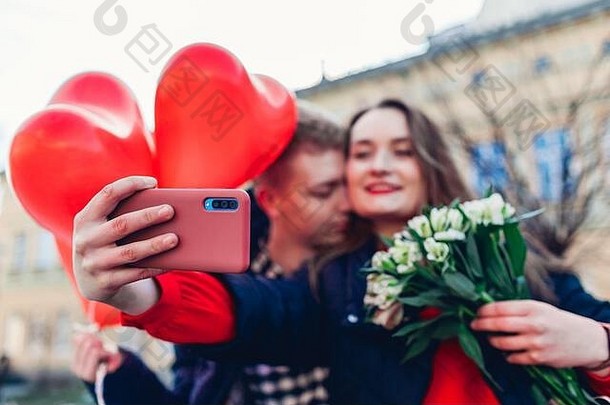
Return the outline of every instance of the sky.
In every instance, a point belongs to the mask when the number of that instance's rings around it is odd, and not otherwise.
[[[225,47],[239,58],[249,72],[268,74],[293,90],[314,85],[319,82],[323,66],[326,77],[330,79],[425,51],[426,42],[405,38],[400,27],[413,10],[420,10],[432,23],[425,26],[417,19],[411,27],[413,33],[425,32],[431,34],[475,18],[485,0],[311,0],[307,1],[253,0],[228,1],[180,0],[152,2],[129,0],[1,0],[0,5],[0,171],[5,164],[10,138],[28,117],[44,108],[55,91],[65,80],[78,73],[91,70],[108,72],[123,80],[134,92],[148,126],[152,129],[154,98],[157,80],[164,65],[174,52],[187,45],[199,42],[211,42]],[[138,63],[139,56],[134,51],[131,56],[124,50],[142,31],[142,27],[151,24],[171,45],[171,49],[155,66]]]

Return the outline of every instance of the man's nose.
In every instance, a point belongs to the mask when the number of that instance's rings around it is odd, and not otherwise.
[[[342,213],[346,213],[350,211],[351,209],[351,205],[348,197],[347,188],[346,186],[343,186],[340,195],[339,207],[339,211]]]

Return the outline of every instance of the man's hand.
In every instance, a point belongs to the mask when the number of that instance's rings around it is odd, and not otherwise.
[[[113,352],[105,349],[101,340],[95,334],[89,333],[77,333],[73,339],[74,351],[71,366],[73,373],[79,378],[89,383],[95,383],[97,369],[100,363],[105,362],[107,365],[107,373],[113,373],[120,368],[124,360],[122,352]]]
[[[91,199],[85,208],[76,215],[74,221],[73,246],[73,265],[76,282],[82,295],[87,299],[104,302],[133,315],[144,312],[158,301],[159,292],[155,282],[151,278],[164,272],[162,269],[129,267],[128,264],[173,248],[178,244],[177,234],[169,233],[118,247],[115,242],[136,231],[171,219],[175,213],[170,205],[162,205],[131,212],[110,220],[106,218],[121,201],[138,191],[155,187],[157,183],[153,177],[133,177],[122,178],[106,186]]]

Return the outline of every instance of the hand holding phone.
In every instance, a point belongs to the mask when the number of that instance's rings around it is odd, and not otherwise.
[[[120,245],[148,239],[166,233],[175,233],[179,239],[178,245],[172,249],[131,264],[137,267],[147,267],[167,269],[193,270],[224,273],[237,273],[245,271],[249,265],[250,231],[250,198],[245,191],[237,189],[149,189],[138,192],[121,202],[108,218],[114,218],[126,213],[157,205],[166,204],[173,206],[175,214],[170,221],[155,225],[133,233],[117,242]]]

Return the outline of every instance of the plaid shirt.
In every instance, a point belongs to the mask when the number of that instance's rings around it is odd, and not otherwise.
[[[328,395],[325,386],[325,381],[328,375],[328,369],[320,367],[312,368],[301,368],[260,364],[253,366],[246,367],[244,371],[245,377],[245,387],[248,391],[247,397],[251,399],[255,405],[320,405],[328,403]],[[263,242],[259,240],[260,252],[251,262],[251,269],[254,273],[274,279],[283,277],[283,270],[279,265],[271,261],[267,248]]]

